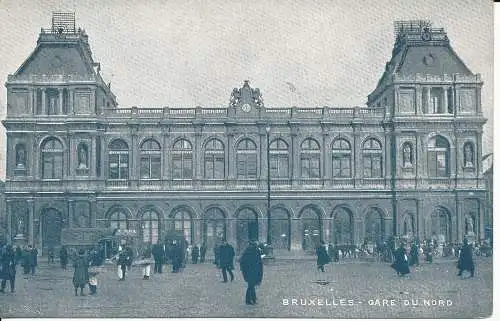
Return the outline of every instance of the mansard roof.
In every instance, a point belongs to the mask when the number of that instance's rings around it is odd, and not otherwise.
[[[433,76],[448,75],[474,76],[470,70],[455,52],[451,46],[447,35],[443,28],[432,28],[430,21],[413,20],[415,21],[399,21],[395,22],[395,43],[390,61],[386,63],[386,68],[375,89],[368,97],[369,102],[382,91],[380,89],[384,87],[391,81],[392,75],[396,75],[408,77],[420,75],[429,75]]]

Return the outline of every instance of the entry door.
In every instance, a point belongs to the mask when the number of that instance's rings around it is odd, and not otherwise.
[[[43,213],[42,232],[42,248],[43,254],[47,253],[48,248],[51,247],[58,248],[61,243],[61,238],[62,220],[61,213],[54,209],[48,209]]]

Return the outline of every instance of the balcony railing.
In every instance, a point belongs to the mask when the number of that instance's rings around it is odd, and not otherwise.
[[[8,178],[4,185],[6,192],[70,192],[76,190],[82,191],[123,190],[152,190],[159,191],[182,190],[258,190],[263,192],[267,190],[267,179],[261,179],[170,179],[110,180],[82,179],[61,179],[28,180],[16,177],[13,179]],[[271,191],[280,190],[292,190],[315,189],[325,190],[364,189],[387,189],[391,187],[390,181],[384,178],[362,178],[358,179],[348,178],[309,179],[303,178],[296,179],[271,179]],[[396,180],[395,189],[406,189],[453,188],[464,189],[485,189],[485,179],[467,178],[461,178],[456,180],[451,178],[405,178]]]

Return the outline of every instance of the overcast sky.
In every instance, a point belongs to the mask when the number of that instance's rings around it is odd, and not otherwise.
[[[283,1],[258,0],[234,1],[222,0],[200,1],[178,0],[150,1],[146,0],[128,1],[44,1],[0,0],[0,76],[6,81],[7,75],[14,73],[35,47],[41,27],[50,28],[52,11],[71,11],[76,13],[76,25],[86,30],[95,61],[101,62],[101,72],[106,82],[111,82],[120,106],[158,107],[227,106],[232,88],[241,86],[243,80],[250,79],[251,86],[260,88],[266,107],[311,106],[347,106],[364,105],[368,95],[375,87],[391,54],[394,41],[393,24],[394,20],[427,19],[433,21],[433,27],[444,27],[455,51],[473,72],[482,74],[484,82],[482,102],[486,117],[490,118],[485,128],[483,153],[492,152],[493,74],[493,4],[490,0],[418,1],[414,0],[316,1],[309,0]],[[0,134],[0,178],[4,177],[5,134],[2,126]],[[3,87],[0,93],[1,119],[5,117],[6,91]],[[287,81],[296,87],[295,95],[290,92]]]

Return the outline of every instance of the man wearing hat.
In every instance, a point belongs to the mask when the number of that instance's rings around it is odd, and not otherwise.
[[[240,268],[244,279],[248,285],[246,293],[245,303],[249,305],[255,305],[257,300],[256,296],[255,287],[256,285],[260,285],[263,277],[263,264],[260,250],[259,250],[256,242],[250,241],[248,246],[243,253],[240,259]]]

